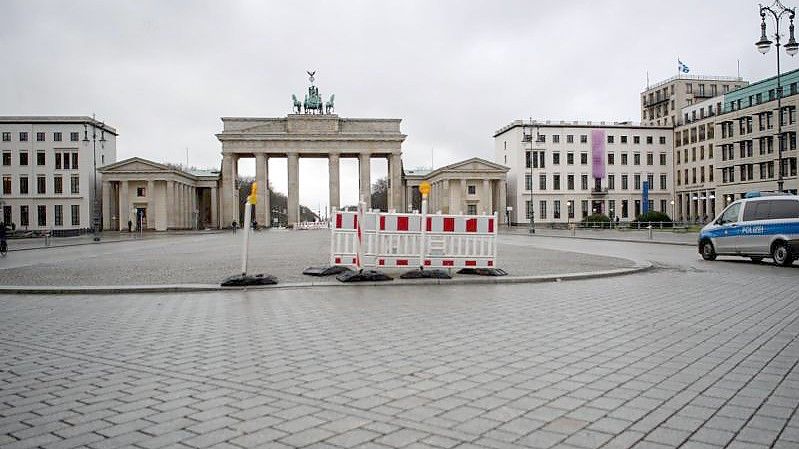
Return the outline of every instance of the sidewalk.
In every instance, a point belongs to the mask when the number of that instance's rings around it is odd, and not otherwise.
[[[603,240],[633,242],[694,246],[697,244],[698,234],[695,232],[677,232],[665,230],[652,230],[652,239],[649,239],[649,230],[632,230],[626,229],[622,230],[594,229],[575,229],[574,232],[570,230],[549,229],[535,228],[535,236],[570,238]],[[499,229],[501,233],[517,234],[528,234],[528,228],[523,226],[517,226],[515,227]]]
[[[140,235],[138,232],[105,231],[100,234],[101,239],[98,243],[93,241],[93,234],[88,234],[72,237],[53,237],[49,238],[49,245],[44,237],[9,239],[8,242],[9,251],[18,251],[59,247],[63,247],[104,243],[109,243],[140,240],[149,240],[181,235],[198,235],[211,234],[223,232],[232,232],[223,230],[203,230],[199,231],[183,230],[178,231],[154,232],[145,232]]]

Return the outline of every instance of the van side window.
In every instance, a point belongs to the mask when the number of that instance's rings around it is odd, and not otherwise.
[[[770,212],[772,208],[771,204],[775,201],[765,200],[760,201],[753,201],[746,203],[743,215],[743,221],[766,220],[770,218]]]
[[[772,201],[768,201],[772,203],[769,218],[774,219],[799,218],[799,201],[793,200],[776,200]]]
[[[741,205],[741,203],[738,203],[731,206],[727,209],[719,219],[717,223],[721,225],[728,223],[734,223],[738,221],[738,217]]]

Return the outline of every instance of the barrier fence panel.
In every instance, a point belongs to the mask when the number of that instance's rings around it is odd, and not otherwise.
[[[419,267],[423,244],[425,249],[421,262],[425,268],[494,268],[497,254],[496,236],[498,227],[496,214],[475,216],[459,215],[430,215],[425,218],[426,234],[422,234],[422,219],[421,214],[365,212],[362,233],[362,266],[384,268]],[[357,242],[357,212],[335,212],[331,228],[331,265],[356,266]]]

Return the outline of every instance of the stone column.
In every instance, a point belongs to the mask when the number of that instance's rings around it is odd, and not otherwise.
[[[218,195],[216,187],[211,187],[210,198],[211,206],[210,204],[211,214],[211,226],[219,228],[218,217]]]
[[[119,196],[119,226],[120,230],[127,230],[127,223],[130,218],[130,204],[128,186],[128,181],[124,180],[120,181]]]
[[[217,228],[219,227],[219,218],[216,211],[219,206],[217,203],[219,200],[217,192],[215,187],[211,187],[211,226]]]
[[[172,180],[168,180],[166,183],[166,199],[167,203],[166,212],[166,223],[167,229],[172,229],[176,227],[175,217],[176,213],[175,207],[175,182]]]
[[[498,219],[500,222],[504,222],[508,224],[506,220],[506,207],[507,203],[506,190],[506,185],[504,180],[497,180],[499,193],[498,196],[498,208],[497,206],[499,216]],[[575,209],[575,211],[577,207],[575,204]]]
[[[110,230],[111,220],[111,182],[103,180],[102,183],[102,229],[106,230]]]
[[[180,208],[180,226],[183,230],[187,227],[187,208],[188,210],[187,204],[186,185],[180,182],[179,186]]]
[[[371,155],[367,153],[359,153],[359,201],[365,201],[367,210],[371,208],[371,191],[370,168],[370,159]]]
[[[403,212],[407,212],[409,207],[408,208],[409,205],[412,210],[413,206],[413,190],[412,186],[406,185],[405,188],[405,199],[404,203],[406,206],[403,211]]]
[[[267,184],[267,176],[266,157],[264,153],[255,153],[255,167],[256,171],[255,180],[257,184],[257,194],[254,220],[261,226],[269,225],[267,221],[267,205],[264,198],[268,197]]]
[[[193,186],[190,186],[189,190],[191,197],[190,205],[191,203],[191,229],[199,229],[199,207],[197,196],[197,188]]]
[[[463,180],[459,179],[455,180],[449,180],[449,214],[459,214],[462,210],[461,202],[463,185]]]
[[[299,155],[296,153],[288,153],[287,156],[288,180],[287,210],[288,221],[288,225],[292,226],[298,223],[300,219],[299,210]]]
[[[221,185],[222,227],[231,226],[233,221],[239,222],[238,191],[236,187],[237,179],[237,170],[238,156],[229,153],[223,155],[222,171],[221,176]]]
[[[148,180],[147,183],[146,192],[148,204],[147,209],[147,228],[151,229],[155,229],[156,217],[156,205],[155,184],[153,180]]]
[[[403,190],[402,187],[402,165],[401,156],[398,152],[389,157],[388,167],[390,184],[390,189],[388,199],[388,209],[395,209],[399,212],[404,212],[404,207],[402,199]]]
[[[490,214],[493,212],[492,207],[492,200],[491,181],[488,179],[483,179],[482,186],[482,197],[480,200],[482,210],[486,214]]]
[[[340,155],[337,153],[331,153],[328,155],[329,165],[329,210],[331,211],[340,207],[340,178],[339,174],[340,160]]]

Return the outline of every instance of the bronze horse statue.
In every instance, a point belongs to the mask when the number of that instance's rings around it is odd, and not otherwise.
[[[297,98],[294,94],[292,94],[293,106],[295,108],[292,110],[298,114],[302,113],[302,104]]]
[[[325,114],[329,114],[334,111],[334,100],[335,96],[336,95],[332,94],[329,101],[325,103]]]

